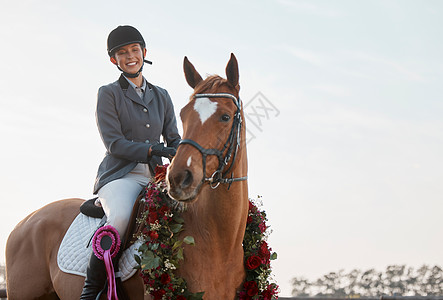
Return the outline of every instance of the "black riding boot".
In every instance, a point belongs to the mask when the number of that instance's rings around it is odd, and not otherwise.
[[[90,300],[96,300],[97,296],[103,289],[105,285],[106,279],[107,281],[106,269],[105,265],[103,261],[99,259],[92,252],[89,262],[86,273],[86,277],[82,293],[79,299]]]

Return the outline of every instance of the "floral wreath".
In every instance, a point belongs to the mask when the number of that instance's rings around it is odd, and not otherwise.
[[[142,243],[138,250],[140,255],[136,257],[146,290],[155,300],[175,299],[180,300],[195,300],[202,299],[204,292],[192,293],[188,291],[186,279],[176,276],[175,271],[179,266],[180,261],[184,259],[182,244],[195,245],[194,239],[191,235],[179,240],[178,235],[184,228],[184,221],[181,216],[182,210],[173,205],[174,201],[167,196],[165,179],[167,165],[156,167],[154,182],[150,182],[146,188],[142,201],[144,205],[144,211],[142,217],[136,221],[143,225],[143,230],[137,237]],[[277,254],[271,249],[266,241],[269,235],[268,230],[266,213],[258,208],[253,200],[249,200],[249,209],[246,228],[243,243],[246,277],[241,289],[237,294],[239,300],[250,300],[254,299],[269,300],[278,299],[278,284],[270,282],[271,272],[270,261],[277,258]]]

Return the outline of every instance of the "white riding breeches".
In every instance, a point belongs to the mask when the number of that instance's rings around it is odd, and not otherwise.
[[[98,192],[98,195],[100,202],[107,217],[107,225],[110,225],[116,228],[120,235],[121,239],[123,239],[126,232],[135,201],[142,189],[147,185],[151,178],[151,176],[148,165],[139,163],[132,171],[123,177],[112,181],[103,186]]]

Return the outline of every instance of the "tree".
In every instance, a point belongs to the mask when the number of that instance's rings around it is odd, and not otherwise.
[[[343,269],[337,272],[331,272],[313,281],[310,281],[303,277],[296,277],[292,279],[292,294],[295,296],[309,296],[338,297],[361,296],[371,297],[385,295],[410,296],[434,296],[443,294],[443,271],[441,267],[437,266],[432,267],[424,265],[416,270],[414,268],[403,265],[389,265],[384,272],[380,272],[373,269],[363,271],[355,269],[346,274]]]

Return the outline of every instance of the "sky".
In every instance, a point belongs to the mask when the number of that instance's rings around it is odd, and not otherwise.
[[[187,102],[192,91],[186,83],[182,69],[183,59],[186,55],[202,75],[219,74],[223,76],[230,54],[235,53],[239,64],[241,92],[247,118],[248,139],[249,191],[251,199],[260,194],[272,231],[268,244],[279,254],[273,265],[275,278],[281,287],[281,296],[291,296],[291,278],[303,276],[311,280],[331,271],[374,268],[381,270],[392,264],[404,264],[414,267],[443,264],[443,227],[440,221],[443,209],[443,65],[441,29],[443,25],[443,1],[388,0],[358,1],[353,0],[185,1],[66,1],[32,0],[12,1],[0,0],[0,132],[1,138],[0,161],[0,263],[4,261],[4,249],[8,235],[17,223],[31,212],[53,201],[76,197],[90,199],[97,168],[105,152],[95,124],[95,106],[98,87],[117,80],[119,72],[109,61],[106,51],[107,34],[118,25],[130,24],[139,29],[147,42],[148,58],[154,65],[145,67],[143,74],[152,83],[167,89],[173,99],[176,116]]]

